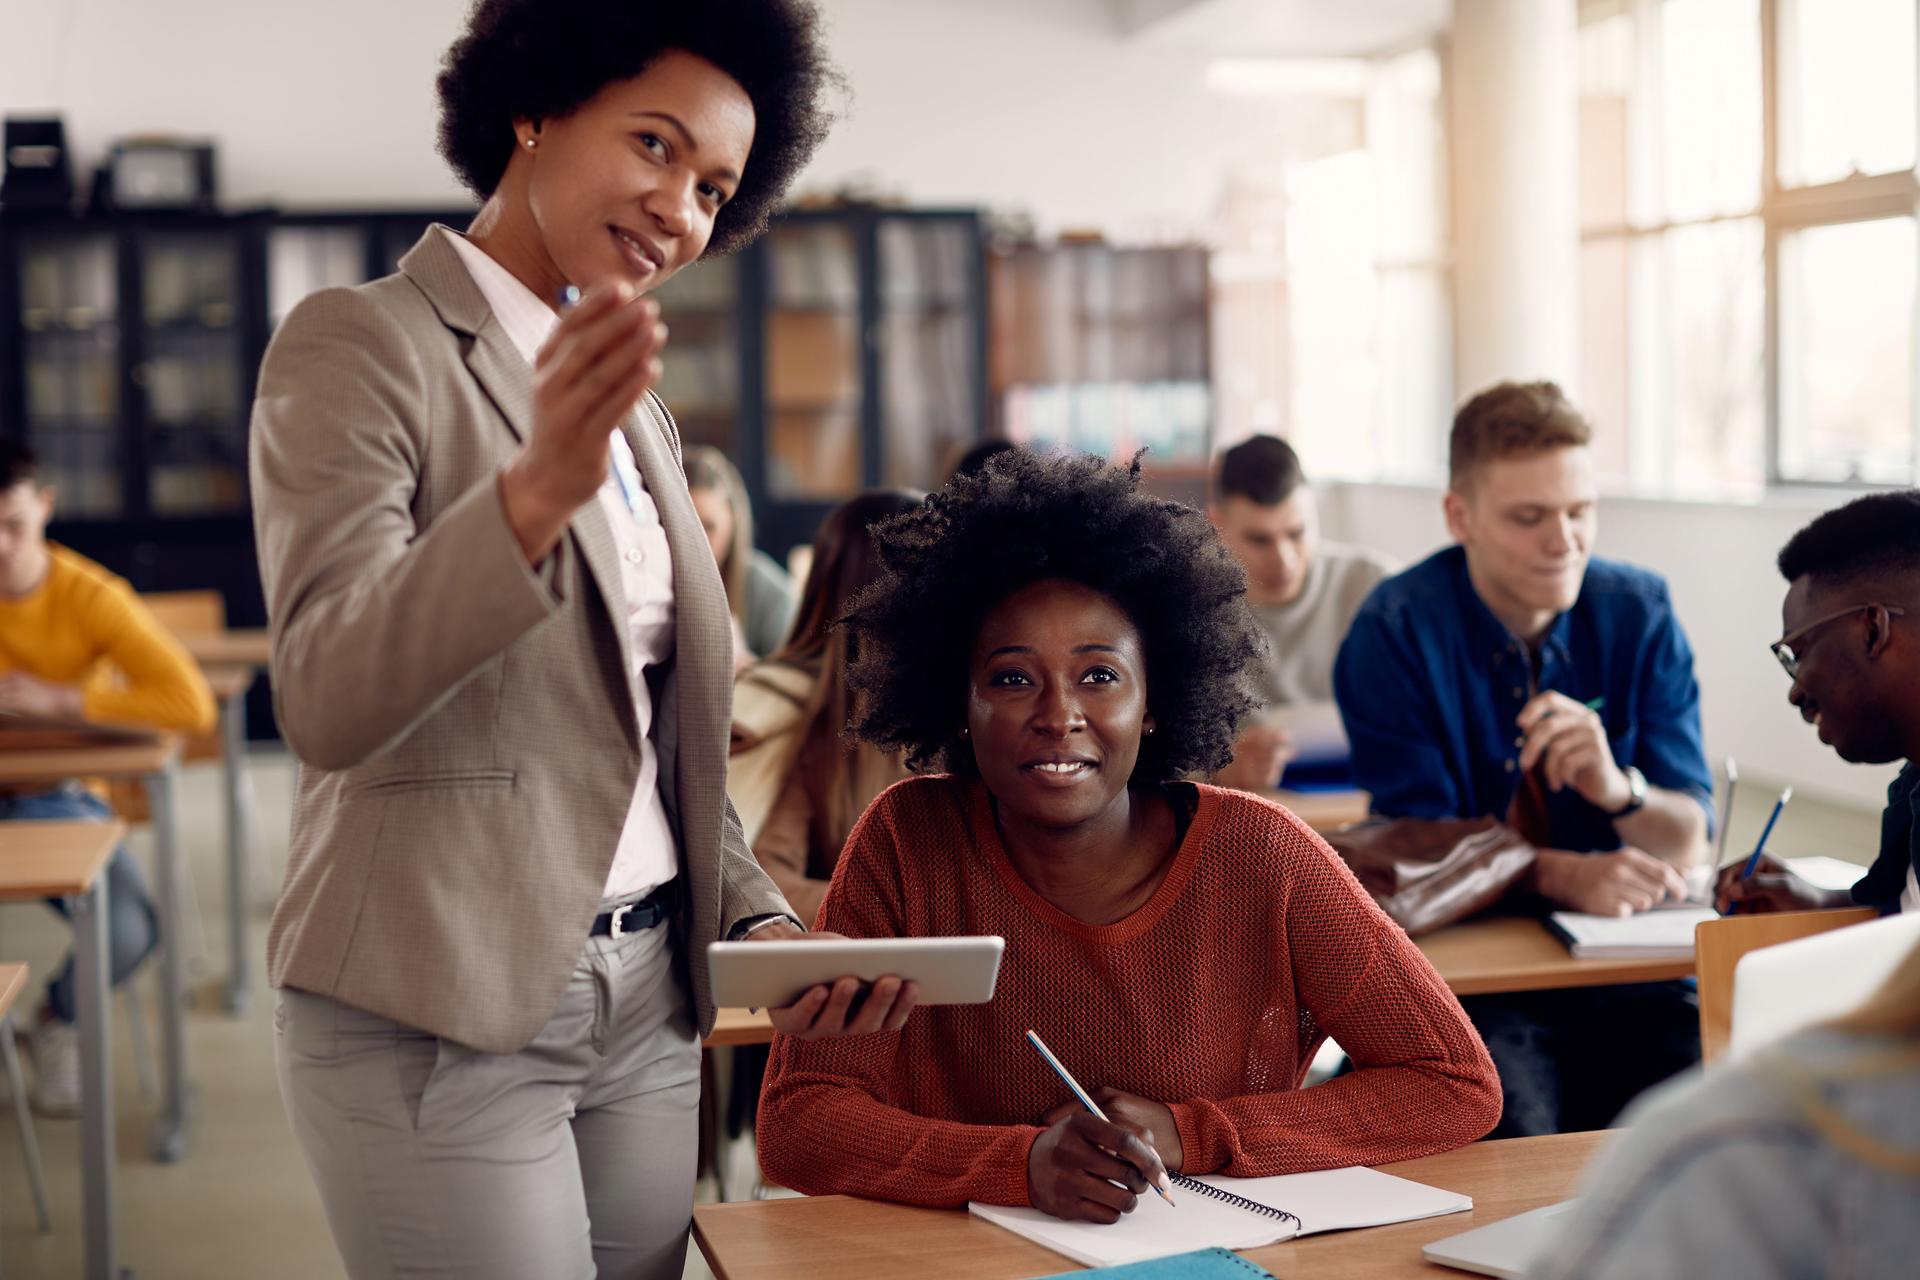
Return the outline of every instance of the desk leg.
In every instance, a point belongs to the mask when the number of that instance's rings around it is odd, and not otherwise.
[[[91,1280],[118,1280],[117,1244],[115,1228],[113,1096],[110,1085],[110,1023],[107,877],[102,870],[90,891],[73,899],[73,931],[81,1069],[81,1151],[84,1197],[85,1275]]]
[[[162,1109],[153,1134],[152,1149],[155,1160],[172,1164],[186,1155],[189,1103],[184,1026],[186,997],[181,864],[174,801],[175,765],[147,779],[157,854],[158,900],[162,946],[161,996],[160,1000],[163,1058]]]
[[[252,833],[251,791],[245,773],[246,761],[245,694],[226,700],[221,707],[223,779],[225,789],[228,855],[228,906],[230,945],[230,976],[225,995],[225,1008],[235,1017],[246,1012],[251,992],[250,956],[247,927],[251,896]]]

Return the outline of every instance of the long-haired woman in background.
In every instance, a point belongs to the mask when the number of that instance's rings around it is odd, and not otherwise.
[[[713,446],[697,445],[685,449],[685,469],[689,491],[722,577],[733,622],[736,671],[773,652],[788,633],[795,612],[794,585],[786,570],[755,546],[753,513],[746,487],[733,463]]]
[[[737,681],[729,787],[754,854],[804,921],[812,921],[852,824],[878,793],[907,775],[900,757],[847,738],[854,705],[847,675],[851,659],[852,635],[839,625],[856,595],[879,577],[882,568],[868,531],[874,524],[914,508],[920,499],[904,491],[873,491],[841,504],[825,518],[812,544],[811,566],[791,635],[771,657],[742,673]]]

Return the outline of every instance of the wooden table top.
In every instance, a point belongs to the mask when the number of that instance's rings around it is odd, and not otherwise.
[[[1608,960],[1576,959],[1542,921],[1528,917],[1487,917],[1450,926],[1414,940],[1456,996],[1626,984],[1674,979],[1693,975],[1694,959]],[[764,1012],[752,1013],[742,1009],[721,1009],[708,1046],[771,1042],[773,1029]]]
[[[180,740],[171,734],[122,743],[83,743],[13,747],[0,740],[0,786],[29,786],[55,783],[78,778],[141,778],[163,770],[179,756]]]
[[[249,664],[209,664],[203,667],[202,673],[216,700],[224,702],[246,694],[258,676],[259,667]]]
[[[716,1011],[716,1023],[702,1044],[706,1047],[749,1044],[769,1044],[773,1036],[772,1025],[765,1010],[753,1011],[740,1008],[721,1008]]]
[[[1414,940],[1457,996],[1553,989],[1618,985],[1683,978],[1694,973],[1694,959],[1576,959],[1542,921],[1533,917],[1495,916],[1470,920],[1441,929]]]
[[[190,655],[203,666],[236,665],[264,668],[269,665],[271,656],[270,634],[266,628],[253,628],[181,634],[177,637]]]
[[[1262,793],[1265,798],[1280,804],[1316,831],[1324,833],[1366,818],[1369,812],[1370,798],[1367,792],[1359,790],[1308,792],[1273,790]]]
[[[0,825],[0,900],[28,900],[82,893],[89,888],[126,833],[126,824],[116,821],[11,821]]]
[[[718,1280],[867,1280],[905,1276],[975,1280],[1016,1280],[1073,1271],[1074,1262],[959,1210],[927,1210],[841,1196],[699,1205],[694,1213],[694,1236]],[[1244,1255],[1279,1276],[1337,1280],[1441,1279],[1457,1273],[1427,1265],[1419,1255],[1422,1245],[1569,1198],[1606,1131],[1475,1144],[1436,1156],[1383,1166],[1385,1171],[1473,1197],[1470,1212],[1364,1230],[1328,1233],[1249,1251]]]
[[[0,964],[0,1018],[4,1018],[8,1013],[19,996],[26,988],[29,971],[29,967],[24,964]]]

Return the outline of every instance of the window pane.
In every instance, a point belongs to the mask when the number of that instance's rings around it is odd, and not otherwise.
[[[1913,378],[1916,245],[1914,219],[1906,217],[1807,229],[1784,238],[1781,247],[1781,473],[1787,479],[1909,484],[1914,476]]]
[[[1763,315],[1763,233],[1758,218],[1677,229],[1664,236],[1668,294],[1664,301],[1670,374],[1665,381],[1671,435],[1662,455],[1669,469],[1664,482],[1672,492],[1717,491],[1730,487],[1760,487],[1765,481],[1762,375],[1764,356]]]
[[[1685,227],[1658,234],[1594,238],[1583,244],[1581,258],[1581,405],[1594,425],[1597,475],[1606,482],[1662,493],[1719,493],[1731,488],[1759,488],[1765,480],[1762,384],[1763,336],[1763,230],[1758,217]]]
[[[1580,26],[1578,38],[1579,74],[1578,124],[1580,225],[1593,228],[1625,226],[1628,216],[1628,182],[1634,41],[1631,15],[1623,12]]]
[[[1915,164],[1916,54],[1914,0],[1819,0],[1819,4],[1783,0],[1781,26],[1781,76],[1780,167],[1784,185],[1809,185],[1841,179],[1853,173],[1872,174],[1909,170]]]
[[[1583,242],[1580,261],[1581,309],[1580,321],[1581,363],[1580,406],[1595,427],[1593,456],[1598,479],[1610,485],[1624,484],[1630,477],[1629,427],[1630,363],[1629,358],[1630,238],[1608,237]]]
[[[1664,214],[1669,221],[1751,211],[1758,207],[1763,160],[1760,23],[1757,0],[1667,0],[1660,8],[1661,109],[1659,123],[1663,152]]]

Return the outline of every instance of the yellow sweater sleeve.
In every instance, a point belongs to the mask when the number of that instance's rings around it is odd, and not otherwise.
[[[218,712],[212,695],[193,658],[154,618],[126,584],[116,581],[81,584],[73,603],[82,624],[95,645],[122,678],[118,681],[97,678],[88,681],[83,692],[85,718],[101,722],[139,725],[185,732],[206,732],[213,727]]]

